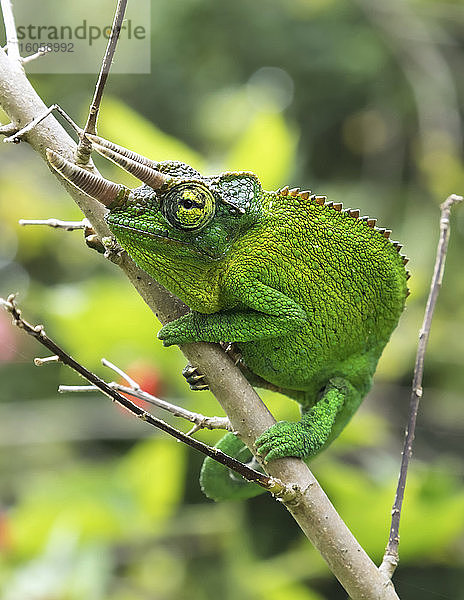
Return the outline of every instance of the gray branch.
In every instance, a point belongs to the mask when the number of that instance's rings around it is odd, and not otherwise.
[[[54,218],[47,219],[39,220],[19,219],[19,225],[24,226],[38,225],[43,226],[47,226],[49,227],[63,229],[67,231],[71,231],[84,229],[91,224],[85,219],[78,221],[64,221]]]
[[[391,581],[382,574],[360,546],[338,514],[306,465],[301,460],[290,458],[272,461],[266,468],[271,475],[280,479],[289,485],[296,484],[302,491],[299,501],[286,505],[289,510],[307,537],[320,552],[335,575],[353,600],[365,600],[369,599],[390,600],[398,599]],[[240,436],[251,449],[255,439],[275,421],[257,394],[230,358],[215,344],[199,343],[183,345],[181,349],[190,362],[207,374],[210,388],[228,416],[234,429],[240,432]],[[20,128],[46,111],[46,106],[36,93],[19,65],[9,60],[5,52],[0,49],[0,105],[14,123]],[[137,267],[127,255],[123,253],[119,265],[152,311],[163,324],[187,312],[187,307]],[[25,136],[26,141],[34,148],[45,161],[45,148],[49,148],[72,160],[76,145],[51,114]],[[104,207],[89,197],[80,193],[72,186],[60,181],[85,215],[100,238],[111,235],[104,220]]]
[[[6,46],[8,53],[9,60],[21,62],[17,33],[12,7],[11,0],[0,0],[0,5],[2,10],[6,36],[7,40],[7,44]]]
[[[441,288],[450,233],[450,213],[452,206],[463,201],[463,197],[453,194],[441,205],[440,234],[436,255],[436,260],[422,326],[420,330],[410,400],[409,417],[406,429],[398,484],[392,511],[392,516],[388,544],[379,570],[391,578],[399,562],[399,528],[409,463],[412,456],[412,450],[419,404],[423,394],[422,382],[423,378],[425,356],[435,307],[439,292]]]

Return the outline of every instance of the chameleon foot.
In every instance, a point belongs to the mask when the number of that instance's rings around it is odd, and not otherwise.
[[[312,453],[313,446],[310,433],[299,423],[293,423],[285,421],[280,421],[267,430],[256,440],[255,445],[258,453],[267,463],[275,459],[287,457],[304,457]]]
[[[192,366],[191,364],[187,364],[185,368],[182,370],[182,374],[188,383],[191,390],[196,391],[208,390],[209,388],[208,384],[205,381],[205,375],[199,372],[197,368]]]

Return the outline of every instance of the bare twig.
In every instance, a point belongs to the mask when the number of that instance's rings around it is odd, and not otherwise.
[[[71,126],[78,134],[82,134],[83,131],[61,107],[57,104],[54,104],[47,108],[37,117],[29,121],[27,125],[18,131],[17,127],[12,131],[4,134],[10,136],[4,139],[4,143],[18,143],[24,135],[33,129],[54,111],[57,111]],[[2,133],[1,129],[0,133]]]
[[[202,428],[215,429],[221,429],[233,431],[233,429],[228,418],[215,416],[210,417],[190,411],[154,396],[141,389],[140,384],[133,379],[124,371],[106,359],[102,357],[102,364],[111,369],[127,381],[129,387],[113,382],[110,385],[117,390],[135,397],[169,412],[175,416],[183,418],[194,423],[195,427],[189,431],[188,436]]]
[[[194,424],[197,430],[203,428],[212,429],[220,429],[234,431],[228,418],[215,416],[210,417],[190,411],[184,408],[161,399],[148,393],[140,388],[138,384],[134,382],[137,387],[129,387],[113,382],[107,383],[111,388],[134,397],[140,399],[157,407],[167,411],[176,417],[180,417]],[[94,386],[70,386],[60,385],[58,389],[58,393],[77,392],[92,392],[98,389]],[[116,367],[117,371],[123,377],[127,377],[125,373]]]
[[[101,361],[104,366],[105,366],[112,370],[123,378],[129,384],[130,388],[134,391],[140,391],[141,387],[138,383],[125,372],[120,368],[110,361],[103,357]]]
[[[35,53],[28,56],[20,59],[21,64],[26,64],[31,62],[49,53],[51,50],[49,46],[45,46],[41,49],[40,49],[36,52]]]
[[[75,360],[51,339],[46,334],[43,325],[33,326],[21,317],[21,313],[16,304],[14,293],[5,300],[0,297],[0,303],[12,316],[15,325],[33,337],[53,353],[53,356],[42,359],[36,359],[36,364],[40,365],[49,362],[61,362],[70,367],[106,395],[136,417],[165,432],[231,469],[249,481],[258,484],[266,490],[288,501],[295,498],[298,491],[286,486],[279,480],[254,470],[239,461],[217,449],[192,438],[144,410],[129,400]]]
[[[218,429],[233,431],[233,429],[228,418],[216,416],[208,416],[193,412],[174,404],[153,396],[142,390],[134,390],[125,386],[117,385],[117,387],[120,391],[145,401],[165,410],[178,417],[181,417],[191,422],[195,425],[196,429],[206,428],[211,430]],[[189,435],[192,435],[190,430]]]
[[[424,367],[424,360],[431,327],[432,319],[438,295],[441,287],[450,232],[450,225],[449,218],[452,205],[463,202],[463,197],[452,194],[441,206],[440,235],[437,249],[436,260],[422,326],[420,331],[411,392],[408,424],[406,430],[399,477],[397,489],[392,511],[391,527],[387,547],[379,570],[391,578],[399,560],[398,548],[399,544],[399,525],[409,463],[412,455],[412,447],[414,438],[416,421],[420,399],[423,394],[422,383]]]
[[[97,82],[87,121],[84,129],[84,133],[80,138],[76,152],[76,163],[83,165],[87,165],[89,161],[92,150],[92,143],[85,137],[85,133],[96,134],[96,129],[100,105],[104,90],[116,48],[122,26],[127,3],[127,0],[118,0],[110,35]]]
[[[19,225],[24,226],[36,225],[41,226],[48,226],[54,228],[59,228],[64,229],[67,231],[71,231],[83,229],[90,226],[89,220],[85,219],[81,221],[64,221],[53,218],[42,220],[37,220],[19,219]]]
[[[34,360],[34,364],[37,366],[42,366],[49,363],[54,362],[60,362],[60,357],[57,355],[54,355],[42,358],[36,357]]]
[[[19,62],[21,59],[19,51],[19,46],[14,17],[12,7],[11,0],[0,0],[5,28],[7,43],[8,59]]]

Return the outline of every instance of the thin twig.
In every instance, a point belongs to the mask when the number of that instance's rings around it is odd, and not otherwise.
[[[96,134],[97,121],[102,97],[115,52],[123,21],[127,4],[127,0],[118,0],[110,35],[103,60],[86,124],[84,129],[84,133],[80,138],[76,152],[76,162],[81,165],[87,165],[89,161],[92,150],[92,143],[85,137],[85,133]]]
[[[89,220],[85,219],[78,221],[64,221],[54,218],[50,218],[43,220],[36,220],[20,219],[18,223],[22,226],[28,226],[32,225],[36,226],[48,226],[53,228],[57,228],[64,229],[67,231],[71,231],[83,229],[90,226]]]
[[[115,372],[123,378],[129,385],[132,390],[137,391],[141,391],[141,386],[132,378],[125,372],[120,368],[110,361],[105,358],[101,359],[102,364]]]
[[[56,111],[65,119],[78,134],[82,134],[83,130],[72,119],[58,104],[54,104],[49,107],[37,117],[33,119],[23,128],[19,130],[15,130],[12,135],[4,139],[4,143],[18,143],[24,135],[30,131],[53,112]]]
[[[296,497],[297,490],[287,487],[279,480],[254,470],[232,457],[215,448],[201,442],[176,429],[170,425],[139,407],[117,391],[111,388],[108,384],[75,360],[51,339],[46,334],[43,325],[33,326],[21,317],[21,313],[16,304],[14,293],[5,300],[0,297],[0,303],[12,316],[15,325],[33,337],[54,354],[48,359],[40,359],[41,363],[53,361],[54,362],[60,361],[70,367],[102,392],[138,418],[159,429],[226,466],[246,479],[259,485],[266,490],[286,500],[286,501]]]
[[[188,432],[188,436],[202,428],[215,429],[221,429],[233,431],[233,429],[228,418],[215,416],[210,417],[190,411],[154,396],[143,390],[139,384],[124,371],[105,358],[102,358],[102,364],[111,369],[127,381],[129,387],[113,382],[109,384],[114,389],[135,397],[169,412],[175,416],[183,418],[195,424],[194,427]]]
[[[37,366],[42,366],[49,363],[54,362],[60,362],[60,357],[57,355],[54,355],[42,358],[36,357],[34,360],[34,364]]]
[[[228,418],[216,416],[211,417],[190,411],[184,408],[161,399],[148,393],[140,389],[136,389],[114,382],[107,383],[111,388],[144,401],[169,412],[174,416],[183,418],[192,423],[200,429],[204,428],[212,430],[219,429],[233,431],[233,429]],[[98,389],[94,386],[70,386],[60,385],[58,389],[58,393],[66,393],[93,392]]]
[[[408,424],[406,430],[397,490],[392,510],[392,517],[388,544],[379,570],[391,579],[399,560],[398,548],[399,544],[399,527],[406,482],[408,468],[411,457],[417,416],[420,399],[423,394],[422,383],[424,367],[424,360],[431,327],[432,320],[437,298],[441,287],[450,232],[450,226],[449,217],[452,206],[463,201],[463,197],[452,194],[441,206],[440,233],[436,256],[436,260],[422,326],[420,331],[411,392]]]
[[[118,384],[117,388],[122,392],[140,399],[152,404],[169,412],[175,416],[183,418],[193,423],[198,429],[205,428],[212,430],[219,429],[233,431],[233,429],[228,418],[216,416],[208,416],[190,411],[184,408],[153,396],[142,390],[135,390]]]
[[[70,385],[72,386],[64,385],[60,385],[58,388],[58,393],[66,393],[70,392],[70,393],[93,392],[98,390],[97,386],[91,385]],[[115,383],[111,382],[107,384],[113,388]]]
[[[4,23],[7,42],[7,46],[8,56],[10,60],[20,62],[21,59],[19,51],[19,46],[14,17],[12,7],[11,0],[0,0],[0,4],[2,9]]]
[[[52,50],[49,46],[44,46],[43,48],[39,50],[35,53],[27,56],[23,58],[20,58],[20,61],[23,65],[31,62],[47,54]]]

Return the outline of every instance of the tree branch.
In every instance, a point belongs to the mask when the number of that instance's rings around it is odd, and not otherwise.
[[[97,122],[102,98],[119,37],[127,4],[127,0],[118,0],[110,35],[103,60],[89,112],[88,118],[83,133],[80,137],[76,152],[76,163],[87,166],[92,152],[92,144],[85,136],[86,133],[97,134]]]
[[[176,417],[181,417],[195,425],[189,432],[190,435],[202,428],[215,429],[232,430],[228,417],[220,417],[216,416],[210,417],[184,409],[184,408],[161,399],[141,389],[140,385],[121,369],[106,359],[102,358],[102,363],[111,369],[127,381],[130,386],[126,386],[113,382],[107,384],[113,389],[144,401],[169,412]],[[91,392],[97,389],[95,386],[70,386],[60,385],[58,389],[58,393],[73,392]]]
[[[54,218],[50,218],[48,219],[39,220],[33,219],[19,219],[19,225],[24,226],[29,226],[33,225],[46,226],[50,227],[55,228],[63,229],[67,231],[81,230],[91,225],[86,219],[79,221],[64,221]]]
[[[268,491],[280,497],[294,498],[296,492],[289,488],[276,479],[258,472],[216,448],[207,445],[187,435],[149,413],[132,402],[96,375],[88,370],[69,355],[47,335],[42,325],[33,326],[21,317],[21,312],[16,305],[14,295],[10,295],[6,301],[0,297],[0,303],[12,316],[15,325],[33,337],[54,354],[45,358],[37,358],[33,361],[38,367],[51,362],[61,362],[70,367],[108,397],[138,418],[152,426],[165,432],[187,445],[220,462],[246,479],[259,485]]]
[[[392,510],[392,515],[389,539],[380,569],[386,576],[391,577],[395,570],[399,560],[398,548],[399,544],[399,528],[408,468],[412,453],[412,447],[414,439],[416,422],[420,399],[423,395],[422,384],[424,365],[424,360],[437,298],[441,287],[450,232],[450,226],[449,217],[452,206],[463,201],[463,197],[452,194],[441,206],[440,233],[436,256],[436,260],[422,326],[420,332],[411,392],[408,424],[406,430],[397,490]]]
[[[358,543],[342,520],[308,468],[301,460],[289,458],[272,461],[266,468],[267,472],[290,486],[297,485],[302,492],[298,502],[287,504],[289,510],[305,534],[321,554],[353,600],[365,600],[375,598],[379,600],[391,600],[398,599],[391,582],[383,576]],[[256,438],[276,421],[243,375],[218,345],[203,343],[183,345],[181,349],[191,363],[207,374],[210,388],[228,416],[234,429],[251,449]],[[0,49],[0,104],[13,123],[22,126],[46,111],[46,106],[36,93],[22,71],[9,60],[4,51]],[[161,322],[165,323],[185,313],[188,308],[136,266],[127,255],[123,254],[119,265],[142,297]],[[26,135],[26,141],[45,159],[45,151],[48,147],[72,161],[75,144],[51,114]],[[99,237],[111,235],[104,219],[104,207],[89,197],[78,192],[73,186],[60,181],[88,219]]]
[[[11,0],[0,0],[5,28],[8,56],[10,60],[20,62],[21,59],[19,51],[19,46],[14,17],[12,7]]]

